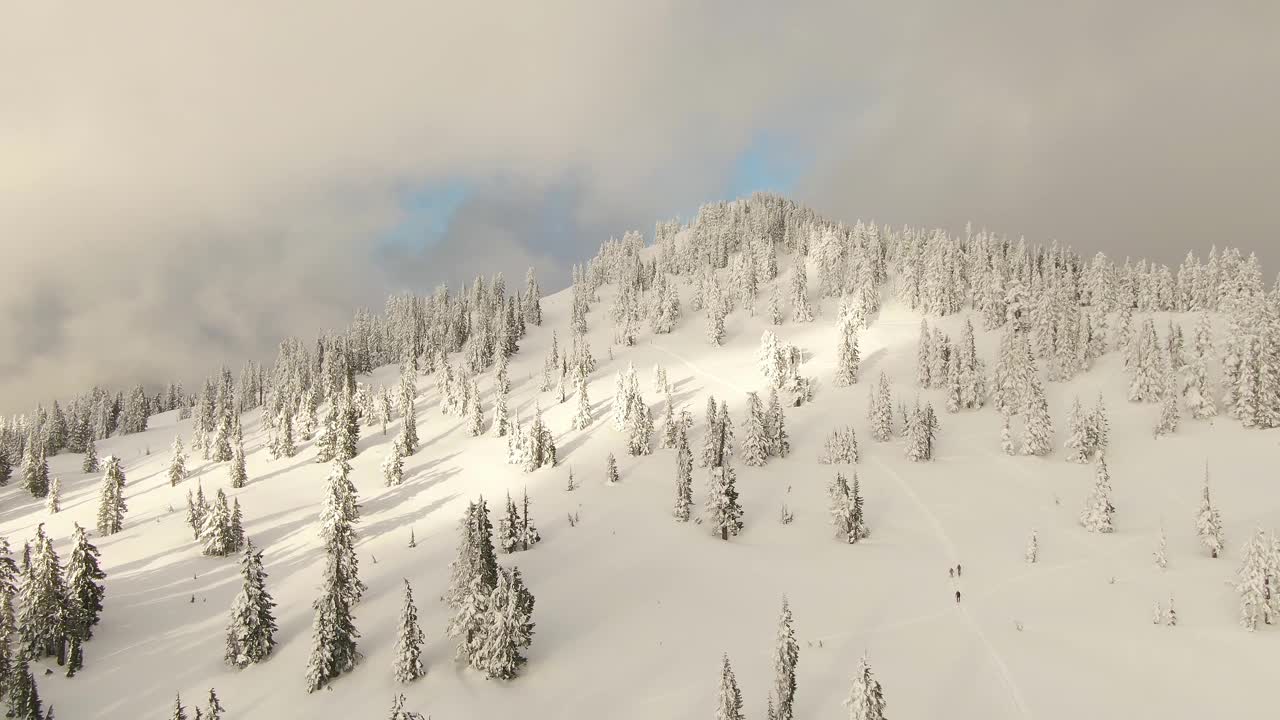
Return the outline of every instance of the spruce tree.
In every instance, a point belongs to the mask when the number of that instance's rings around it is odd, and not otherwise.
[[[744,720],[742,697],[732,670],[727,654],[722,657],[722,669],[717,701],[715,720]]]
[[[577,408],[572,423],[572,430],[584,430],[589,427],[593,419],[588,391],[587,376],[585,370],[582,365],[575,365],[575,394],[577,401]]]
[[[23,467],[24,488],[35,498],[43,498],[48,494],[49,476],[49,469],[42,445],[34,436],[27,441],[26,452]]]
[[[225,661],[228,665],[243,669],[249,665],[264,661],[270,656],[275,645],[274,637],[277,627],[272,610],[276,605],[266,587],[267,573],[263,570],[262,551],[254,547],[251,541],[245,541],[244,557],[241,562],[243,584],[240,592],[233,601],[226,636]]]
[[[872,437],[879,442],[888,442],[893,436],[893,424],[892,403],[890,385],[887,377],[882,371],[876,388],[870,390],[868,413],[872,428]]]
[[[863,654],[853,678],[849,696],[844,705],[849,708],[850,720],[885,720],[885,702],[881,685],[872,674],[867,656]]]
[[[837,365],[834,383],[838,386],[848,386],[857,383],[860,358],[858,344],[857,325],[848,318],[839,323],[837,330],[839,334],[837,348]]]
[[[418,625],[417,612],[410,583],[404,579],[405,589],[398,634],[395,649],[394,676],[397,681],[403,683],[410,682],[424,675],[425,671],[421,656],[421,647],[426,637]]]
[[[449,623],[448,634],[457,640],[457,655],[471,664],[484,641],[490,597],[497,583],[498,570],[487,506],[482,496],[475,502],[469,504],[460,528],[460,539],[457,558],[451,565],[452,574],[446,599],[453,612]]]
[[[497,547],[503,552],[509,554],[514,552],[518,549],[519,543],[518,537],[521,524],[518,508],[512,500],[509,491],[506,496],[505,515],[499,519],[497,533]]]
[[[68,632],[73,639],[83,642],[92,638],[92,627],[98,624],[106,589],[101,582],[106,576],[99,566],[99,550],[88,540],[84,529],[76,522],[73,529],[72,549],[66,568],[66,577]]]
[[[1048,406],[1043,387],[1038,378],[1033,377],[1030,386],[1030,390],[1026,408],[1027,418],[1023,440],[1022,453],[1029,455],[1046,455],[1052,451],[1053,433],[1052,421],[1049,416]]]
[[[225,713],[225,709],[221,704],[214,689],[210,687],[209,694],[207,716],[208,720],[221,720],[223,711]]]
[[[95,439],[91,433],[87,441],[85,448],[84,457],[81,469],[83,473],[94,473],[98,472],[100,468]],[[4,458],[0,458],[0,477],[3,481],[0,485],[7,484],[8,476],[5,470],[4,464],[7,460],[7,455]],[[1,450],[0,454],[4,454]]]
[[[674,517],[681,522],[686,522],[690,519],[692,504],[692,478],[693,464],[692,453],[689,447],[686,428],[685,424],[679,424],[676,445],[676,462],[677,468],[676,497],[672,512]]]
[[[229,465],[230,487],[237,489],[244,487],[247,482],[247,474],[246,461],[243,440],[240,438],[235,438],[233,442],[232,455]]]
[[[28,656],[25,650],[19,650],[8,681],[9,689],[9,708],[7,716],[23,720],[43,720],[42,705],[39,696],[35,679],[30,669]]]
[[[473,396],[470,405],[470,410],[468,414],[468,433],[473,437],[478,437],[484,434],[485,430],[484,423],[484,414],[482,408],[482,403],[478,393],[478,386],[473,384]]]
[[[326,561],[321,594],[314,603],[313,643],[306,673],[306,686],[309,693],[325,686],[340,674],[350,671],[360,658],[357,648],[358,633],[355,628],[352,608],[363,588],[358,579],[354,551],[354,533],[351,527],[349,506],[354,506],[354,497],[349,504],[345,464],[338,459],[328,481],[321,517],[322,525],[321,534],[326,546]]]
[[[775,388],[770,389],[770,401],[766,417],[766,428],[768,436],[768,454],[777,457],[786,457],[790,451],[789,437],[785,425],[785,412],[780,402]]]
[[[3,442],[0,442],[0,487],[7,486],[12,476],[13,469],[11,460],[8,449]],[[91,472],[88,469],[83,472]]]
[[[397,486],[403,483],[403,466],[402,449],[398,440],[392,442],[388,453],[381,466],[385,485],[389,487]]]
[[[711,468],[705,511],[705,515],[713,532],[719,535],[722,540],[727,540],[731,535],[736,536],[743,528],[743,511],[740,505],[735,484],[736,477],[732,467],[726,459],[722,465]]]
[[[240,552],[244,547],[246,539],[245,533],[243,527],[243,518],[241,508],[237,497],[232,502],[230,521],[231,535],[233,544],[232,549],[233,552]]]
[[[1176,432],[1180,421],[1177,387],[1174,372],[1170,370],[1165,372],[1165,390],[1161,400],[1161,411],[1154,432],[1157,437]]]
[[[124,514],[127,510],[127,505],[123,495],[124,477],[119,464],[119,460],[113,456],[109,456],[106,461],[106,471],[101,485],[97,521],[97,530],[99,534],[105,536],[114,534],[122,530]]]
[[[1077,396],[1073,404],[1068,420],[1068,438],[1064,446],[1071,451],[1067,456],[1067,460],[1079,463],[1088,463],[1091,458],[1090,440],[1088,436],[1088,420]]]
[[[1243,557],[1236,584],[1236,588],[1240,595],[1240,622],[1243,627],[1251,632],[1256,630],[1259,621],[1270,623],[1272,619],[1270,605],[1272,592],[1270,579],[1273,575],[1272,564],[1269,547],[1262,529],[1257,527],[1244,548]]]
[[[747,403],[747,413],[744,420],[743,463],[748,466],[758,467],[764,465],[767,459],[769,442],[765,430],[766,421],[764,408],[757,393],[749,391]]]
[[[485,673],[486,677],[494,679],[513,679],[527,660],[520,652],[531,645],[534,628],[532,617],[534,597],[527,589],[517,568],[499,570],[494,588],[486,604],[488,610],[483,633],[475,639],[477,647],[471,658],[472,666]]]
[[[526,486],[523,492],[520,523],[521,523],[520,531],[518,536],[520,541],[521,549],[527,551],[534,545],[541,541],[541,537],[531,517],[529,497]]]
[[[417,432],[413,385],[407,378],[402,381],[401,392],[401,402],[402,428],[398,438],[405,457],[412,456],[416,451],[419,440]]]
[[[1209,551],[1212,558],[1217,558],[1224,546],[1222,521],[1219,511],[1212,505],[1210,497],[1209,478],[1208,468],[1206,464],[1201,503],[1196,518],[1196,524],[1197,534],[1201,542]]]
[[[41,522],[32,545],[32,558],[29,570],[19,592],[20,608],[18,623],[23,654],[28,658],[37,659],[47,656],[56,656],[60,666],[65,663],[65,640],[68,635],[67,591],[59,558]]]
[[[610,484],[614,484],[620,481],[619,473],[614,455],[612,453],[608,453],[606,459],[606,467],[605,471],[606,475],[606,482]]]
[[[1080,522],[1089,532],[1110,533],[1114,531],[1113,520],[1115,509],[1110,500],[1111,491],[1108,472],[1105,457],[1100,457],[1097,464],[1094,486],[1087,501],[1086,506],[1080,517]]]
[[[167,475],[171,485],[174,486],[186,479],[187,474],[185,453],[183,447],[180,436],[175,436],[172,448],[172,455]]]
[[[170,717],[170,720],[188,720],[188,717],[186,713],[186,709],[181,700],[180,693],[178,693],[176,697],[173,711]]]
[[[1005,455],[1012,456],[1016,454],[1015,447],[1012,438],[1010,423],[1010,417],[1006,414],[1002,414],[1003,421],[1001,433],[1001,447],[1002,451]]]
[[[57,514],[60,510],[61,496],[61,486],[59,478],[55,477],[51,480],[49,492],[46,498],[46,509],[49,514]]]
[[[233,552],[236,542],[232,532],[231,514],[226,495],[222,489],[218,489],[215,500],[209,512],[205,515],[201,530],[199,540],[202,546],[202,554],[209,556],[225,556]]]
[[[786,597],[784,595],[779,620],[774,653],[774,667],[775,677],[772,698],[777,700],[771,717],[775,720],[794,720],[794,704],[796,692],[796,669],[798,664],[799,646],[795,636],[792,614]]]

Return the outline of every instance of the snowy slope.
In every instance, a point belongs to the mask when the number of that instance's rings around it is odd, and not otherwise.
[[[1242,430],[1234,420],[1185,421],[1176,435],[1158,440],[1150,434],[1159,407],[1125,402],[1125,376],[1115,351],[1079,379],[1046,385],[1060,449],[1071,398],[1106,397],[1112,429],[1110,464],[1118,531],[1108,536],[1086,533],[1076,522],[1093,479],[1093,467],[1065,462],[1061,449],[1047,458],[1005,457],[999,447],[1000,417],[993,409],[946,415],[941,390],[917,391],[914,380],[919,315],[890,302],[862,335],[860,383],[847,389],[831,386],[837,342],[830,299],[815,322],[772,329],[806,350],[805,373],[821,380],[815,403],[786,411],[793,455],[760,468],[736,467],[747,529],[728,543],[712,537],[706,526],[673,522],[675,451],[631,458],[608,419],[616,371],[634,361],[651,408],[662,408],[651,377],[656,362],[667,367],[677,400],[696,414],[692,445],[700,447],[707,394],[727,400],[735,421],[742,418],[746,390],[769,390],[753,359],[767,319],[737,311],[728,319],[726,346],[714,349],[704,339],[702,313],[686,313],[675,332],[610,352],[609,287],[589,318],[598,369],[589,384],[597,421],[585,432],[569,430],[574,401],[560,405],[536,388],[553,327],[567,338],[569,292],[545,298],[543,326],[531,328],[511,366],[512,405],[526,421],[539,400],[559,450],[560,466],[526,474],[506,463],[506,438],[467,436],[461,419],[440,414],[433,378],[419,379],[418,426],[423,448],[407,460],[404,485],[385,489],[379,468],[399,423],[383,434],[365,428],[352,474],[363,508],[358,547],[367,594],[356,610],[363,663],[327,690],[308,696],[303,682],[322,561],[317,512],[327,466],[316,463],[310,442],[292,459],[269,461],[257,411],[243,416],[250,484],[231,491],[225,466],[191,460],[192,479],[171,489],[164,474],[173,435],[190,438],[190,422],[161,414],[145,433],[99,441],[99,454],[121,456],[128,477],[126,530],[97,542],[108,577],[103,621],[85,650],[85,668],[74,680],[33,665],[42,696],[62,718],[163,718],[177,690],[190,701],[216,687],[232,718],[368,718],[384,716],[395,692],[405,692],[408,707],[435,718],[708,718],[712,714],[722,652],[731,657],[751,717],[761,717],[772,678],[771,653],[781,596],[790,598],[801,645],[797,718],[844,717],[842,702],[858,657],[867,650],[895,718],[1251,718],[1271,715],[1270,666],[1280,648],[1280,631],[1244,632],[1237,623],[1237,596],[1231,586],[1248,530],[1280,525],[1280,497],[1274,478],[1280,433]],[[459,521],[467,501],[483,493],[495,507],[527,486],[544,542],[528,552],[498,558],[520,567],[536,599],[536,633],[525,671],[512,682],[489,681],[453,662],[443,602]],[[240,499],[250,538],[262,549],[279,620],[278,649],[265,664],[235,672],[222,663],[226,614],[239,585],[238,558],[202,558],[184,519],[185,495],[197,482]],[[43,521],[65,561],[73,521],[93,526],[100,477],[79,474],[80,456],[64,454],[50,460],[63,488],[63,511],[51,517],[13,482],[5,491],[0,530],[17,548]],[[892,379],[896,398],[932,400],[942,420],[936,461],[917,465],[904,460],[901,441],[874,443],[865,420],[868,389],[882,370]],[[816,463],[827,432],[845,423],[855,425],[863,458],[858,467],[873,537],[853,547],[833,540],[824,487],[839,468]],[[393,682],[391,667],[403,577],[413,582],[426,639],[427,676],[407,687]],[[1212,561],[1197,543],[1193,520],[1206,459],[1229,536],[1225,557]],[[1151,605],[1174,596],[1180,615],[1177,628],[1151,624]],[[1152,560],[1162,522],[1169,537],[1169,567],[1162,572]],[[1022,552],[1032,527],[1039,532],[1040,562],[1027,565]],[[604,484],[604,456],[617,454],[623,482]],[[991,367],[999,337],[979,331],[979,350]],[[393,383],[398,370],[387,366],[360,382]],[[940,319],[941,328],[958,338],[964,315]],[[700,508],[707,471],[695,468],[695,504]],[[796,515],[790,526],[777,520],[784,500]],[[565,492],[570,467],[582,487]],[[957,562],[965,567],[958,581],[946,573]],[[491,377],[480,378],[488,409]]]

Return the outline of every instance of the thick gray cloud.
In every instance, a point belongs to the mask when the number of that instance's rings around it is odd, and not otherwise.
[[[201,376],[220,363],[269,357],[279,337],[343,323],[357,304],[379,304],[387,291],[503,269],[514,283],[529,263],[549,273],[590,252],[606,236],[639,227],[719,193],[736,157],[761,128],[801,139],[816,162],[800,179],[795,195],[833,216],[958,228],[967,220],[1010,234],[1174,261],[1188,248],[1233,242],[1257,250],[1274,272],[1280,211],[1269,197],[1279,185],[1280,53],[1269,37],[1280,22],[1275,3],[902,3],[552,2],[503,6],[430,3],[224,5],[27,3],[8,9],[0,31],[0,373],[0,410],[9,411],[98,382]],[[398,221],[404,188],[461,176],[475,187],[438,245],[407,256],[374,248],[374,239]]]

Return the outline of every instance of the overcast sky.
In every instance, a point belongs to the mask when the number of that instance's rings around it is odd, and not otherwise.
[[[781,190],[835,218],[962,228],[966,220],[1014,236],[1175,262],[1189,249],[1229,243],[1259,252],[1269,279],[1280,264],[1280,2],[1118,2],[645,2],[430,3],[277,3],[67,2],[7,3],[0,23],[0,412],[17,412],[93,385],[202,377],[220,364],[271,359],[281,337],[342,325],[360,303],[379,308],[387,292],[503,270],[513,282],[534,264],[552,289],[603,240],[678,214],[687,219],[700,203],[761,189]]]

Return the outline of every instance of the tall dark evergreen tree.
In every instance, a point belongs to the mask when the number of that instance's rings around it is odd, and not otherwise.
[[[56,656],[60,665],[65,663],[65,641],[67,634],[66,586],[64,582],[60,561],[41,523],[37,528],[37,533],[33,543],[30,568],[20,590],[20,612],[18,621],[23,651],[28,658],[39,658],[47,656]]]
[[[328,480],[321,516],[322,525],[321,534],[326,546],[326,563],[321,594],[314,603],[313,644],[306,675],[306,685],[309,693],[326,686],[335,677],[352,669],[360,658],[356,641],[359,635],[355,628],[352,608],[363,592],[363,584],[358,580],[352,523],[356,513],[353,489],[347,476],[348,467],[344,461],[337,459]]]
[[[41,443],[33,436],[27,442],[26,453],[23,466],[23,486],[33,497],[43,498],[47,495],[49,487],[49,467]]]
[[[277,628],[272,609],[276,605],[266,587],[265,581],[268,576],[263,569],[262,551],[254,547],[250,541],[246,541],[242,566],[243,585],[240,592],[233,601],[227,633],[224,659],[228,665],[240,668],[266,660],[272,652],[275,645],[274,636]]]
[[[796,689],[796,668],[798,663],[799,647],[794,631],[792,614],[787,600],[784,595],[779,621],[774,656],[775,681],[772,695],[775,702],[774,711],[770,716],[774,720],[793,720]]]
[[[421,658],[421,647],[424,641],[424,634],[419,626],[411,586],[408,579],[404,579],[405,592],[395,653],[394,673],[396,681],[404,683],[410,682],[424,675],[425,671]]]
[[[88,539],[84,530],[77,522],[73,531],[73,547],[66,566],[67,614],[68,618],[67,629],[70,637],[81,642],[91,639],[93,627],[98,624],[103,607],[105,588],[101,582],[106,576],[99,566],[99,551]]]
[[[4,443],[0,443],[0,487],[7,486],[12,476],[12,462],[7,448]]]

